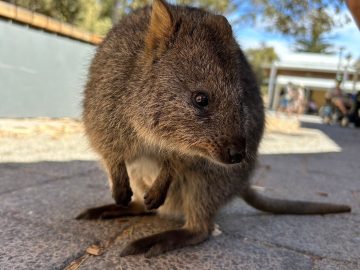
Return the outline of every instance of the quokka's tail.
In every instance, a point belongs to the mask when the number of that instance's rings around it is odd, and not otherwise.
[[[250,187],[242,193],[241,196],[248,204],[257,209],[262,211],[267,212],[278,214],[291,214],[300,215],[323,214],[340,213],[347,212],[351,212],[351,207],[346,205],[335,204],[325,203],[309,202],[305,201],[296,201],[280,199],[270,198],[259,193],[254,188]]]

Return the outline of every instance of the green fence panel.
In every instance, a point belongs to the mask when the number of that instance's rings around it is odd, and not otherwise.
[[[95,51],[95,46],[32,28],[9,21],[0,20],[0,117],[79,117],[81,113],[81,98],[83,87],[86,81],[86,74],[91,59]]]

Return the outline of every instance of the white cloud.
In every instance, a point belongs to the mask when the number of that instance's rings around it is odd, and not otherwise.
[[[239,35],[238,40],[239,43],[242,48],[243,49],[256,48],[260,47],[263,42],[265,42],[267,46],[269,46],[273,47],[280,58],[281,58],[292,52],[290,43],[285,40],[275,39],[265,39],[253,37],[245,37],[241,35]]]
[[[261,42],[258,39],[254,38],[245,38],[247,39],[238,38],[238,41],[242,49],[246,49],[259,47]]]
[[[282,58],[287,55],[291,53],[292,52],[290,48],[291,48],[291,46],[288,42],[279,40],[269,40],[267,43],[268,47],[269,46],[275,47],[274,48],[279,57]]]

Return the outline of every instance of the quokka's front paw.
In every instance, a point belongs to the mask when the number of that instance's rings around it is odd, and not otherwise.
[[[166,198],[166,194],[159,192],[159,190],[151,188],[144,196],[144,203],[146,207],[147,210],[153,210],[159,208],[164,203]]]
[[[124,207],[128,206],[131,201],[131,200],[133,193],[131,189],[130,185],[124,185],[126,186],[118,187],[120,186],[114,187],[113,186],[113,190],[112,194],[113,198],[114,199],[116,204],[120,206],[124,206]]]

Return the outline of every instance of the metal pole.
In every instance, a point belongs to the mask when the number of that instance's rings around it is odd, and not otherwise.
[[[351,56],[352,58],[351,54],[348,54],[346,57],[347,63],[345,67],[343,80],[342,85],[345,89],[345,85],[348,79],[349,75],[349,71]]]
[[[336,76],[337,78],[339,77],[341,72],[340,69],[341,71],[342,57],[342,53],[344,49],[344,47],[340,47],[339,50],[339,58],[338,63]]]
[[[352,93],[355,94],[356,94],[356,89],[358,78],[359,73],[359,69],[355,68],[355,71],[353,75],[353,86]]]
[[[345,67],[343,79],[342,84],[342,88],[346,88],[345,87],[345,85],[348,79],[348,70],[349,66],[348,63]],[[347,91],[345,89],[343,90]]]
[[[272,63],[270,77],[269,79],[268,92],[269,97],[268,104],[269,109],[274,109],[273,106],[274,100],[274,96],[275,90],[274,92],[275,86],[276,76],[277,70],[275,61]]]

